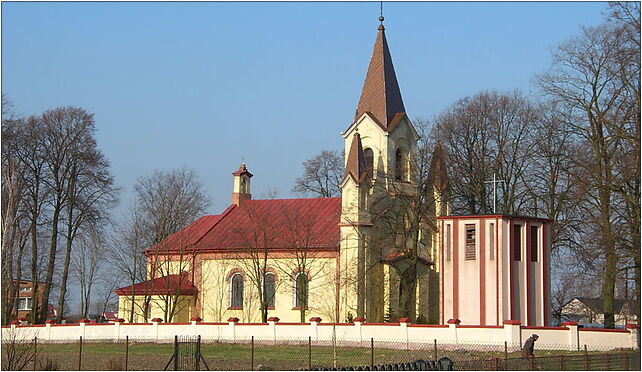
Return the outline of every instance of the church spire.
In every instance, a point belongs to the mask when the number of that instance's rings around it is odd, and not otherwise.
[[[345,171],[344,179],[350,174],[356,183],[360,183],[366,178],[367,174],[365,157],[360,135],[357,131],[353,137],[351,146],[348,154]]]
[[[379,123],[385,130],[389,130],[395,115],[406,113],[394,69],[385,34],[385,28],[383,25],[383,16],[379,17],[380,23],[369,66],[356,112],[355,121],[359,119],[365,112],[369,112]]]

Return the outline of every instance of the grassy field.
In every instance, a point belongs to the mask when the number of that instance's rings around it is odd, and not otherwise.
[[[299,345],[281,345],[255,344],[254,352],[249,344],[202,343],[201,352],[210,370],[242,370],[257,369],[294,370],[307,369],[310,361],[313,368],[334,366],[335,352],[332,347],[312,345],[311,353],[307,344]],[[413,361],[418,359],[431,360],[435,359],[435,351],[427,343],[426,350],[404,350],[400,348],[375,348],[372,355],[369,347],[337,347],[336,352],[336,363],[338,367],[370,365],[372,357],[375,364],[399,363]],[[454,350],[437,349],[437,359],[446,356],[455,361],[455,368],[459,370],[471,370],[504,368],[504,351],[485,351],[483,345],[461,346]],[[80,367],[83,370],[117,370],[125,368],[126,343],[103,343],[85,342],[82,346],[82,359]],[[128,370],[163,370],[173,354],[174,344],[139,343],[130,341],[127,364]],[[60,370],[79,370],[80,343],[52,344],[39,343],[37,347],[37,369],[56,368]],[[533,369],[548,370],[559,370],[560,362],[559,355],[564,355],[564,369],[573,370],[585,370],[584,352],[535,350],[537,357],[533,365]],[[607,360],[607,352],[589,352],[589,370],[625,369],[625,360],[622,353],[610,352]],[[508,353],[508,368],[514,370],[530,369],[529,361],[520,358],[519,352]],[[639,369],[639,352],[637,358],[629,356],[629,369]],[[25,369],[33,369],[31,362]],[[174,369],[172,364],[168,369]]]

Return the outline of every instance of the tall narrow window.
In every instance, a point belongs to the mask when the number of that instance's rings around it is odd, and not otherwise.
[[[495,240],[495,236],[494,223],[490,223],[489,226],[489,245],[488,243],[489,249],[489,260],[494,260]]]
[[[451,225],[447,223],[446,228],[446,234],[445,238],[446,238],[445,244],[446,254],[446,260],[449,261],[451,260]]]
[[[275,307],[275,277],[273,273],[269,272],[264,275],[263,284],[263,293],[264,299],[269,309]]]
[[[515,261],[521,261],[521,252],[522,248],[521,235],[521,225],[513,225],[513,257]]]
[[[532,262],[538,262],[538,246],[539,248],[538,241],[538,237],[539,227],[537,226],[531,226],[530,231],[530,251],[531,249],[530,260]]]
[[[466,241],[465,260],[475,260],[476,258],[475,252],[476,244],[475,245],[476,239],[476,232],[474,224],[465,224],[466,237]]]
[[[407,154],[403,148],[397,148],[395,155],[395,180],[400,181],[408,181],[407,162]]]
[[[294,306],[298,308],[303,308],[307,307],[308,303],[308,280],[307,276],[303,273],[298,273],[295,277]]]
[[[374,157],[373,150],[367,147],[364,151],[366,170],[368,174],[368,177],[372,177],[374,168]]]
[[[240,273],[236,273],[231,276],[230,282],[230,306],[234,308],[243,308],[243,278]]]

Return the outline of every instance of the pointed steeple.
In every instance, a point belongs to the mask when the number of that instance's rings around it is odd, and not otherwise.
[[[441,143],[438,142],[435,146],[432,156],[432,158],[428,174],[428,183],[432,185],[437,191],[442,192],[449,187],[449,179],[447,174],[445,157]]]
[[[360,135],[357,131],[353,137],[346,164],[344,179],[349,175],[354,179],[356,183],[360,183],[365,180],[367,175],[366,166],[365,156],[362,145]]]
[[[378,28],[378,33],[374,46],[370,62],[357,108],[355,117],[355,121],[359,119],[365,112],[369,112],[377,120],[384,130],[390,130],[393,123],[399,119],[405,113],[405,109],[395,73],[385,34],[385,28],[382,22]],[[383,17],[380,17],[380,21],[383,21]],[[394,117],[399,114],[397,118]]]

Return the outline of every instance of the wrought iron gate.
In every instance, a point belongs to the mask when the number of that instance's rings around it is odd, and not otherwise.
[[[176,334],[174,342],[174,351],[172,356],[164,368],[166,371],[173,363],[173,370],[177,371],[182,370],[200,370],[202,364],[209,372],[209,368],[201,353],[200,347],[201,345],[201,336],[177,336]]]

